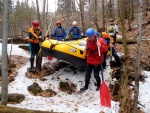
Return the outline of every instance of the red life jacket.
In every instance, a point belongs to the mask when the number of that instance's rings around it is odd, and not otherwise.
[[[95,65],[102,64],[104,59],[104,54],[103,53],[107,51],[107,47],[108,48],[106,43],[105,42],[103,38],[99,38],[98,40],[101,44],[101,49],[100,50],[101,56],[99,56],[98,51],[97,43],[97,39],[96,38],[94,39],[87,39],[87,45],[86,46],[87,50],[86,48],[87,58],[87,63],[92,64],[90,65]]]

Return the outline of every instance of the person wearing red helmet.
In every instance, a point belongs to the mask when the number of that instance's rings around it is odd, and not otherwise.
[[[79,90],[82,91],[80,92],[87,90],[89,85],[90,80],[92,71],[94,71],[94,76],[96,80],[97,84],[96,92],[97,91],[101,88],[100,87],[101,82],[99,74],[101,67],[102,64],[104,59],[104,54],[108,49],[107,45],[103,38],[100,38],[99,33],[94,30],[93,28],[90,28],[86,30],[86,36],[88,37],[86,47],[86,58],[87,64],[86,71],[85,82],[85,86]],[[100,53],[101,56],[99,56],[99,51]],[[99,50],[98,47],[100,48],[100,51],[97,50]]]
[[[65,29],[61,26],[61,22],[59,21],[57,21],[56,24],[57,27],[55,29],[53,34],[51,34],[51,37],[56,37],[56,40],[63,41],[64,41],[66,37],[66,33]]]
[[[30,53],[31,54],[30,61],[30,71],[35,71],[34,66],[34,59],[35,55],[37,55],[39,51],[40,48],[39,43],[41,40],[42,31],[41,30],[39,27],[39,22],[37,20],[33,20],[32,25],[31,29],[30,27],[28,31],[29,38],[28,38]]]

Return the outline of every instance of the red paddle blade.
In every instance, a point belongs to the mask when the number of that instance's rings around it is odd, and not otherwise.
[[[108,87],[104,81],[102,81],[102,83],[100,87],[100,95],[101,105],[107,107],[109,107],[110,109],[111,105],[110,92]]]

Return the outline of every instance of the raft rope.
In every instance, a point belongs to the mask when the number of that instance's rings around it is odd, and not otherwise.
[[[58,40],[56,44],[53,44],[49,39],[49,41],[51,44],[50,50],[51,49],[57,45],[60,45],[65,43],[61,43],[58,44],[59,41]],[[83,52],[85,51],[81,50],[78,48],[75,47],[70,45],[71,44],[66,43],[65,44],[69,46],[74,48],[75,49],[80,50],[82,52]]]

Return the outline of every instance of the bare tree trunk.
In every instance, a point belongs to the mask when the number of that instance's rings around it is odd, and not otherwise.
[[[95,19],[95,24],[98,32],[101,32],[101,30],[98,24],[97,15],[97,0],[95,0],[95,13],[94,11]]]
[[[139,34],[137,40],[137,46],[138,46],[137,50],[137,54],[136,67],[136,72],[135,81],[134,96],[134,113],[138,113],[138,107],[137,106],[138,102],[139,88],[139,80],[140,68],[140,64],[141,50],[141,45],[142,31],[142,0],[139,0],[139,4],[140,4],[139,8],[139,12],[138,23],[139,23],[138,28],[138,32]]]
[[[119,5],[121,9],[120,10],[120,15],[122,30],[122,39],[124,54],[125,63],[123,64],[125,64],[124,67],[124,71],[122,75],[121,74],[120,94],[120,106],[121,104],[120,109],[120,113],[131,113],[131,104],[130,106],[131,101],[129,97],[128,82],[129,84],[128,78],[128,74],[127,72],[129,64],[129,51],[127,45],[126,37],[125,28],[125,13],[124,4],[123,0],[121,0],[119,1],[120,5]]]
[[[134,20],[134,0],[131,0],[131,20]]]
[[[8,9],[9,4],[9,0],[5,0],[4,3],[4,9],[3,24],[3,36],[2,43],[3,41],[2,46],[2,87],[1,91],[2,93],[1,100],[1,104],[7,106],[8,96],[8,71],[7,56],[7,48],[8,32],[8,11],[9,7]]]
[[[46,27],[48,30],[48,0],[47,1],[47,5],[46,18]]]
[[[84,18],[84,4],[83,0],[79,0],[79,5],[81,16],[81,20],[83,33],[85,36],[85,31]]]
[[[108,8],[109,14],[109,18],[113,18],[112,9],[112,0],[109,0],[108,6],[109,10]]]
[[[148,0],[145,0],[145,6],[146,4],[145,13],[146,17],[148,13],[147,14],[148,10],[149,5],[150,5]]]
[[[37,12],[37,13],[38,20],[40,24],[41,26],[41,21],[40,17],[39,6],[38,0],[36,0]]]
[[[132,29],[131,26],[131,11],[130,4],[130,0],[128,0],[128,30],[130,31]]]
[[[104,0],[102,0],[102,11],[103,23],[102,22],[103,27],[103,31],[105,31],[105,19],[104,8],[105,10],[104,4]]]
[[[40,50],[37,57],[36,62],[36,67],[39,72],[41,71],[42,60],[43,54],[41,48]],[[44,40],[45,26],[45,8],[46,0],[43,0],[43,14],[42,21],[43,19],[42,24],[42,39]]]
[[[120,10],[119,3],[120,5],[119,0],[118,1],[117,5],[118,7],[117,6],[118,11],[117,9],[118,13],[118,17],[120,17]]]
[[[45,27],[45,8],[46,0],[43,0],[43,10],[42,23],[42,37],[44,40]]]

